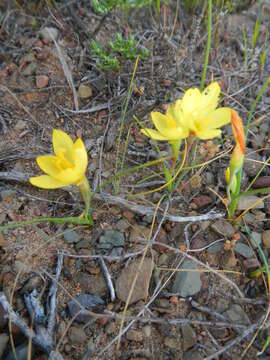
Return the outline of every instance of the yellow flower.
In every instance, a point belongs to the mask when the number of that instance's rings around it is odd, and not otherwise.
[[[217,82],[213,82],[201,93],[199,89],[195,88],[192,88],[186,91],[182,99],[178,100],[173,104],[169,106],[166,115],[156,112],[152,112],[151,115],[152,120],[157,130],[148,129],[143,129],[142,132],[147,136],[156,140],[166,140],[171,142],[185,138],[191,135],[194,135],[203,140],[211,139],[221,135],[220,127],[221,127],[231,122],[231,113],[229,108],[217,108],[220,92],[220,87]]]
[[[44,171],[45,175],[30,178],[30,183],[35,186],[45,189],[54,189],[64,187],[68,185],[75,185],[80,186],[86,182],[88,183],[85,177],[88,161],[87,153],[83,142],[81,139],[77,139],[74,143],[69,135],[62,131],[54,129],[52,139],[53,147],[55,155],[46,155],[37,157],[37,162],[40,168]]]

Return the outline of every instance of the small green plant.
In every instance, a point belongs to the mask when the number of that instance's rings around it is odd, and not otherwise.
[[[252,53],[254,53],[256,45],[257,45],[258,38],[260,30],[261,20],[263,13],[263,6],[255,23],[255,24],[252,37],[251,43],[252,49]]]
[[[110,49],[111,47],[112,52],[118,53],[125,58],[129,60],[133,60],[137,58],[138,56],[142,59],[148,58],[149,54],[149,50],[145,48],[137,49],[137,44],[135,38],[131,35],[128,39],[124,40],[121,33],[116,33],[116,36],[114,41],[110,41],[109,43]]]
[[[93,8],[96,13],[105,15],[109,13],[114,9],[116,8],[120,8],[125,11],[127,11],[134,8],[140,8],[154,5],[157,6],[157,0],[91,0],[91,4]]]
[[[90,47],[93,55],[97,57],[97,61],[98,65],[101,70],[108,70],[119,71],[120,67],[119,56],[127,60],[134,60],[138,57],[144,59],[149,56],[149,50],[145,48],[138,48],[135,38],[132,36],[124,40],[121,33],[117,33],[115,38],[113,41],[109,41],[108,47],[102,47],[97,40],[91,40]]]
[[[120,65],[119,61],[116,56],[114,56],[111,54],[107,54],[107,51],[105,47],[101,47],[97,40],[92,40],[90,44],[90,47],[93,55],[97,57],[97,59],[98,67],[102,70],[108,70],[119,71]]]
[[[262,79],[263,75],[263,74],[265,63],[267,52],[268,51],[264,50],[260,53],[260,79]]]

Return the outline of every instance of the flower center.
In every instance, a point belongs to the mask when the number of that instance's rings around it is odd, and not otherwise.
[[[73,164],[68,161],[65,156],[66,150],[66,149],[62,148],[64,149],[60,149],[56,159],[55,162],[56,167],[60,170],[64,170],[68,168],[72,168],[73,166]]]

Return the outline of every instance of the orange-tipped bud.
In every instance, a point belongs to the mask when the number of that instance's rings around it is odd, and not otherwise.
[[[242,121],[240,117],[236,111],[231,109],[231,123],[232,129],[236,144],[240,147],[239,148],[237,151],[241,151],[243,156],[245,153],[245,134]]]
[[[231,157],[230,163],[230,167],[233,172],[237,172],[241,167],[243,163],[244,158],[244,154],[242,151],[241,145],[238,142],[233,150]]]

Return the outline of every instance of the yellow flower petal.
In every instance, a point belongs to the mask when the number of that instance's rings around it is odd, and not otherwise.
[[[225,173],[225,175],[226,183],[229,184],[230,178],[230,169],[231,168],[227,167]]]
[[[61,130],[55,129],[54,128],[52,137],[53,147],[55,155],[60,156],[64,156],[68,161],[72,161],[72,150],[73,142],[70,136]]]
[[[152,112],[151,115],[152,120],[155,126],[159,132],[160,133],[165,137],[170,140],[175,140],[183,138],[183,129],[177,125],[176,121],[172,118],[162,114],[158,112]]]
[[[41,175],[43,176],[31,177],[29,180],[31,184],[40,188],[45,189],[55,189],[67,186],[68,185],[51,177],[47,175]]]
[[[75,185],[82,180],[82,175],[74,166],[73,168],[69,168],[61,171],[55,176],[55,180],[56,179],[67,185],[71,185],[73,184]]]
[[[230,123],[231,119],[231,110],[228,108],[223,107],[225,108],[219,108],[216,110],[210,113],[205,119],[201,120],[201,127],[205,129],[209,129],[210,130],[219,128],[225,125]]]
[[[155,140],[167,141],[169,139],[157,131],[152,129],[146,128],[145,129],[141,129],[141,132],[145,135]]]
[[[45,155],[37,157],[37,163],[38,165],[41,169],[43,171],[48,175],[54,177],[58,174],[60,170],[58,166],[56,165],[59,160],[60,159],[55,156],[51,155]]]
[[[72,152],[73,163],[75,164],[75,168],[74,171],[76,171],[82,177],[84,176],[87,169],[88,161],[88,157],[87,152],[85,148],[85,146],[82,140],[81,139],[77,139],[73,145]]]
[[[181,105],[182,108],[184,113],[187,114],[194,112],[199,107],[200,107],[202,99],[202,95],[199,89],[195,88],[191,88],[186,91],[182,100]]]
[[[206,130],[198,131],[195,133],[198,138],[202,140],[206,140],[221,136],[221,130],[217,129],[212,129],[208,130],[208,129]]]
[[[219,82],[213,82],[203,91],[202,96],[202,100],[201,104],[202,108],[207,109],[208,112],[214,111],[216,108],[217,107],[220,93],[220,87],[218,83]]]
[[[181,100],[177,100],[174,104],[169,105],[167,110],[166,112],[166,116],[174,119],[178,127],[179,126],[183,126],[184,124],[184,118],[181,102]]]

